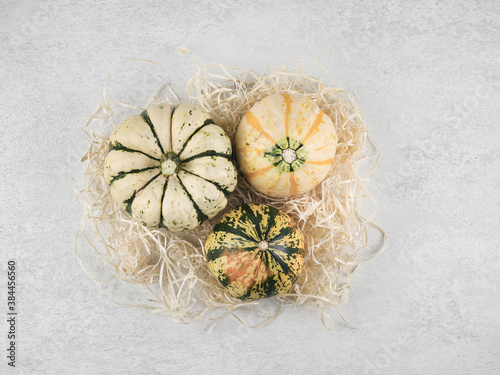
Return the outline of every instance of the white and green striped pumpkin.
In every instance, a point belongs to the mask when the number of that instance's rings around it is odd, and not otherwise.
[[[184,103],[176,107],[166,104],[152,106],[139,115],[131,116],[118,126],[109,137],[109,151],[104,162],[104,176],[110,187],[111,196],[121,209],[126,210],[137,221],[148,227],[156,227],[163,226],[169,230],[175,232],[193,229],[205,220],[213,217],[227,206],[226,196],[235,189],[237,182],[237,173],[232,161],[232,149],[230,139],[224,131],[212,121],[208,113],[188,103]]]

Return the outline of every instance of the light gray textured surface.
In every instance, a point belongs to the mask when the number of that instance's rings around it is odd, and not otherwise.
[[[500,233],[500,149],[499,110],[500,96],[500,4],[494,1],[391,1],[385,2],[255,1],[245,4],[228,0],[185,2],[161,1],[70,2],[2,1],[0,20],[1,144],[1,285],[5,285],[6,259],[17,258],[19,271],[18,373],[124,374],[233,374],[277,373],[282,374],[500,374]],[[382,256],[363,265],[354,277],[350,301],[341,307],[343,314],[362,330],[350,329],[336,316],[334,330],[325,332],[317,314],[307,310],[288,310],[266,328],[249,330],[228,319],[208,335],[206,322],[183,326],[145,311],[118,306],[104,298],[76,262],[72,247],[81,212],[69,180],[80,176],[85,142],[77,120],[91,113],[100,100],[103,81],[116,63],[126,58],[148,58],[159,62],[160,69],[148,79],[168,80],[179,93],[195,69],[175,48],[182,45],[196,52],[204,63],[215,62],[260,71],[267,66],[284,64],[294,57],[303,57],[308,75],[321,75],[313,59],[328,52],[320,61],[329,71],[324,83],[344,88],[355,94],[373,135],[384,153],[369,185],[379,205],[376,221],[388,232],[390,246]],[[5,318],[0,316],[0,349],[7,346]],[[5,354],[0,355],[0,373],[8,373]],[[130,100],[143,92],[116,93]],[[0,292],[0,311],[5,311],[5,291]]]

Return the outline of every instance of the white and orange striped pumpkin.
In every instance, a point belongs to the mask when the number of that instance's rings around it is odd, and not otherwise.
[[[302,95],[288,94],[281,93],[269,96],[258,102],[248,111],[241,121],[236,136],[236,154],[241,170],[246,178],[256,190],[270,196],[281,197],[296,195],[309,191],[325,179],[333,163],[337,144],[337,135],[335,127],[332,121],[318,106],[313,100]]]

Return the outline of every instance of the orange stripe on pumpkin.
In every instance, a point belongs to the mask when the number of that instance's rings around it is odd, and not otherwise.
[[[236,148],[236,152],[240,153],[240,152],[246,155],[247,155],[252,152],[262,155],[264,154],[264,150],[250,147],[245,147],[241,148]]]
[[[325,145],[315,149],[317,151],[319,151],[326,148],[332,146],[329,144],[327,144]],[[335,135],[335,137],[334,140],[336,137]]]
[[[311,161],[307,160],[304,162],[314,165],[327,165],[332,164],[334,159],[325,159],[327,160],[317,161]]]
[[[297,194],[298,190],[294,172],[290,172],[290,194],[293,195]]]
[[[246,177],[249,178],[261,175],[267,172],[273,168],[274,168],[274,165],[270,165],[266,167],[255,171],[247,174],[246,173]]]
[[[248,111],[245,116],[246,120],[246,122],[258,132],[263,135],[274,144],[276,144],[276,141],[264,130],[256,116],[254,116],[252,112]]]
[[[321,124],[324,113],[323,111],[320,111],[315,120],[313,124],[306,135],[302,142],[303,143],[305,144],[310,137],[316,132],[320,124]]]
[[[287,94],[282,94],[282,96],[285,102],[286,107],[285,108],[284,120],[286,132],[286,136],[289,137],[289,120],[291,112],[291,105],[292,101],[291,97]]]
[[[270,196],[273,191],[277,186],[280,180],[281,180],[282,174],[279,174],[278,178],[277,179],[268,189],[268,193]]]

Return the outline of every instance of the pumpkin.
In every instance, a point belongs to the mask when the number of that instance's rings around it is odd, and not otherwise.
[[[205,247],[209,270],[229,292],[234,297],[244,300],[252,300],[286,293],[302,272],[304,261],[304,242],[302,233],[287,214],[273,207],[262,204],[245,204],[230,210],[224,214],[209,235],[206,242]]]
[[[113,200],[136,220],[148,227],[164,226],[169,230],[175,232],[193,229],[205,220],[213,217],[227,206],[226,196],[235,189],[237,182],[237,173],[232,161],[232,149],[230,140],[226,133],[212,121],[208,113],[188,103],[184,103],[176,107],[166,104],[152,106],[140,114],[131,116],[118,126],[109,137],[109,152],[104,161],[104,176],[110,187],[110,193]]]
[[[267,97],[255,104],[245,115],[240,122],[236,136],[236,155],[241,171],[253,187],[259,192],[276,197],[290,196],[307,192],[319,184],[327,175],[333,163],[336,150],[337,138],[336,130],[332,121],[318,106],[313,100],[302,95],[282,94],[276,94]]]

